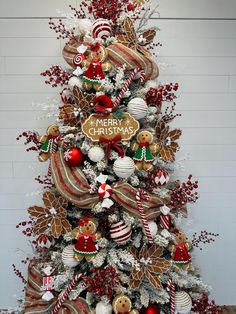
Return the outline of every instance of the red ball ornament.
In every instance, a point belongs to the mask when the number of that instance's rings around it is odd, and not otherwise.
[[[76,167],[82,164],[84,160],[84,156],[82,152],[79,148],[70,148],[66,150],[64,154],[64,158],[67,163],[70,167]]]
[[[143,307],[140,312],[140,314],[160,314],[160,312],[159,308],[157,304],[152,304],[150,305],[146,308]]]
[[[135,10],[135,6],[131,3],[130,2],[127,6],[127,10],[130,11],[134,11]]]
[[[163,186],[168,183],[169,179],[170,179],[169,174],[166,170],[159,168],[156,170],[155,171],[153,177],[154,183],[158,186]]]

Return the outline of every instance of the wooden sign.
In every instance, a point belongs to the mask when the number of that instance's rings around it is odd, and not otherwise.
[[[124,113],[123,118],[121,119],[116,119],[112,114],[105,116],[100,116],[96,114],[90,115],[88,119],[82,124],[82,131],[87,137],[93,141],[98,142],[100,137],[104,137],[110,140],[114,138],[116,135],[120,135],[122,138],[122,140],[129,140],[136,134],[139,129],[139,122],[132,117],[129,113]]]

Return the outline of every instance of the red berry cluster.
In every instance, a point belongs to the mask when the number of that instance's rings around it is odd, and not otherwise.
[[[174,207],[177,206],[183,206],[187,203],[195,203],[199,197],[199,195],[197,192],[193,192],[198,188],[198,181],[193,182],[191,181],[192,177],[192,175],[189,175],[188,180],[186,183],[178,184],[176,186],[172,191],[171,198],[171,203]]]
[[[86,13],[84,9],[84,7],[87,7],[87,4],[84,2],[82,2],[79,6],[79,10],[78,10],[74,7],[73,7],[70,5],[69,4],[70,9],[74,12],[74,17],[78,18],[79,19],[84,18],[86,17]]]
[[[39,176],[34,179],[40,184],[44,186],[43,188],[45,189],[49,189],[55,186],[53,182],[52,183],[51,175],[44,175],[46,176],[37,175]]]
[[[53,87],[62,86],[62,87],[66,86],[71,75],[60,66],[58,65],[52,65],[50,68],[40,74],[43,76],[49,78],[45,80],[45,84],[48,84],[52,86]]]
[[[16,228],[23,227],[29,226],[23,230],[22,231],[23,234],[28,237],[31,237],[33,234],[32,221],[23,221],[19,223],[16,226]]]
[[[208,295],[204,293],[201,297],[201,298],[194,302],[193,304],[192,311],[193,309],[194,313],[205,314],[219,314],[227,310],[227,307],[225,306],[218,306],[216,305],[214,300],[209,301]]]
[[[219,236],[219,234],[217,233],[211,233],[204,230],[205,231],[201,231],[200,235],[197,235],[196,231],[193,235],[193,240],[191,241],[193,245],[201,250],[202,250],[202,247],[200,247],[200,244],[205,244],[213,242],[215,242],[215,238]]]
[[[171,107],[168,106],[165,110],[163,115],[162,113],[162,119],[165,123],[169,123],[175,119],[176,117],[180,117],[182,115],[180,114],[174,114],[175,109],[176,105],[175,101]]]
[[[63,24],[62,19],[59,19],[59,24],[55,24],[51,17],[49,20],[49,25],[50,29],[54,30],[57,35],[58,33],[57,39],[63,38],[61,39],[70,38],[68,39],[74,38],[74,30],[67,30],[64,23]]]
[[[161,108],[162,104],[162,102],[167,101],[169,102],[174,100],[175,99],[176,99],[175,91],[177,91],[179,87],[178,83],[172,84],[174,83],[168,83],[170,84],[161,85],[160,84],[158,88],[150,88],[148,92],[146,93],[145,98],[148,105],[154,105],[160,108]]]
[[[33,131],[25,131],[17,137],[16,140],[20,140],[20,138],[25,137],[26,139],[24,143],[24,145],[29,145],[27,144],[32,143],[36,144],[26,149],[27,153],[29,151],[39,151],[41,145],[38,139],[38,133]]]
[[[93,14],[94,18],[98,19],[99,18],[109,19],[110,20],[115,24],[121,15],[130,11],[134,11],[135,10],[135,6],[131,3],[127,2],[127,0],[118,0],[120,1],[114,0],[85,0],[85,1],[81,3],[85,6],[86,4],[88,7],[88,12],[92,14]]]
[[[22,273],[19,269],[16,268],[15,264],[12,264],[13,270],[16,276],[20,278],[22,280],[23,284],[27,284],[27,282]]]
[[[106,268],[95,268],[91,269],[92,275],[92,277],[84,277],[84,284],[88,286],[88,292],[93,293],[99,296],[106,296],[110,299],[112,299],[112,295],[113,291],[114,288],[119,286],[120,282],[120,276],[116,269],[110,265]]]

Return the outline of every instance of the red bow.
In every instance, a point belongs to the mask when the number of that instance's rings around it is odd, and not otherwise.
[[[110,157],[110,152],[111,148],[113,148],[117,150],[121,157],[124,157],[124,152],[117,144],[117,142],[121,141],[122,137],[120,135],[116,135],[113,139],[109,139],[102,137],[101,136],[99,140],[101,143],[105,143],[107,145],[106,148],[106,155],[107,161]]]
[[[58,137],[58,136],[49,135],[47,136],[48,140],[59,138]]]
[[[96,51],[100,49],[101,45],[99,42],[94,43],[96,44],[91,44],[90,47],[91,51]]]
[[[150,143],[146,142],[144,143],[139,143],[139,146],[142,147],[146,147],[146,148],[150,146]]]
[[[82,219],[79,219],[78,222],[79,227],[80,226],[84,226],[84,224],[89,222],[89,218],[85,216],[82,221]]]

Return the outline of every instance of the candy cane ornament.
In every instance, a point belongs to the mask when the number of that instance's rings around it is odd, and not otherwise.
[[[83,275],[81,274],[77,274],[72,281],[67,287],[62,296],[59,296],[59,297],[56,304],[51,313],[52,314],[57,314],[62,306],[64,302],[65,302],[68,297],[70,293],[73,289],[77,283]]]
[[[175,314],[175,287],[172,280],[170,279],[167,284],[167,291],[170,291],[170,314]]]
[[[136,200],[138,207],[138,211],[139,209],[140,216],[142,220],[145,232],[146,235],[149,243],[152,244],[153,242],[153,237],[152,237],[148,223],[148,221],[145,214],[144,209],[142,205],[142,199],[148,200],[149,196],[147,192],[145,190],[139,189],[136,195]]]
[[[117,107],[119,104],[124,95],[128,89],[130,85],[135,78],[135,77],[139,72],[140,74],[140,79],[141,83],[143,82],[145,78],[145,74],[144,71],[140,71],[139,67],[138,69],[137,67],[131,74],[128,78],[126,82],[121,90],[120,94],[118,96],[115,100],[114,103],[114,107]]]

